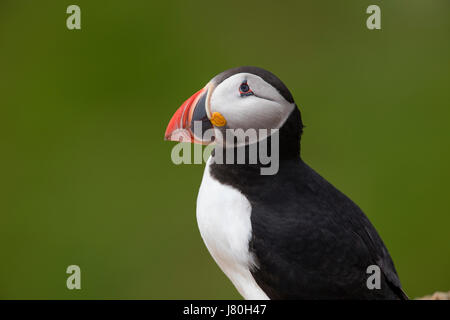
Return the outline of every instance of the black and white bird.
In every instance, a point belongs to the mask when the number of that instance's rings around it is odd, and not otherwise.
[[[289,90],[275,75],[263,69],[255,67],[238,67],[221,73],[185,102],[174,115],[167,128],[165,136],[167,140],[179,141],[181,137],[195,143],[209,144],[215,138],[214,143],[226,153],[232,148],[244,148],[247,154],[252,144],[273,143],[271,133],[264,137],[258,136],[255,141],[245,140],[244,146],[229,144],[221,133],[227,129],[275,129],[278,135],[279,151],[279,171],[272,175],[262,175],[260,169],[266,165],[261,162],[242,164],[215,161],[216,152],[213,152],[206,165],[197,200],[197,220],[201,235],[212,257],[245,299],[408,299],[403,291],[391,257],[376,230],[358,206],[306,164],[300,156],[300,141],[303,130],[301,115]],[[367,288],[368,277],[367,268],[374,265],[380,268],[379,288]],[[211,128],[218,135],[205,139],[202,133]],[[195,120],[203,125],[200,133],[193,131]]]

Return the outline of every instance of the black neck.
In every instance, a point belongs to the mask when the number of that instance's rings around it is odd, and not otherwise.
[[[282,164],[286,161],[301,161],[300,154],[300,142],[303,126],[300,113],[296,106],[290,115],[279,131],[279,171],[283,168]],[[245,177],[253,177],[261,175],[261,168],[271,166],[263,164],[258,160],[256,164],[248,164],[250,146],[244,146],[242,147],[236,147],[233,149],[234,159],[233,164],[219,164],[215,163],[211,165],[211,168],[213,175],[217,175],[222,180],[228,180],[234,177],[240,180],[245,179]],[[239,148],[241,148],[240,152],[245,153],[246,164],[237,164],[237,156]],[[271,157],[270,151],[271,149],[272,137],[268,136],[267,141],[258,142],[258,149],[262,143],[267,143],[267,148],[268,156]],[[223,155],[223,159],[226,159],[227,148],[223,148],[222,151]],[[214,160],[215,153],[213,150],[212,156]]]

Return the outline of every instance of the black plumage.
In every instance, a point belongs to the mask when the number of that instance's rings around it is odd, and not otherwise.
[[[357,205],[307,165],[300,157],[300,140],[303,129],[300,113],[297,106],[279,131],[280,157],[279,172],[274,175],[260,175],[260,164],[212,164],[210,170],[213,177],[222,183],[232,186],[241,192],[250,201],[252,208],[251,215],[252,235],[249,245],[250,251],[256,259],[258,267],[251,271],[257,283],[271,299],[408,299],[403,292],[392,260],[382,240],[369,220]],[[260,76],[274,86],[288,101],[293,100],[289,91],[280,80],[264,70],[252,67],[236,68],[226,74],[217,76],[216,81],[224,79],[234,72],[251,72]],[[368,276],[366,270],[369,265],[378,265],[382,271],[380,289],[368,290],[366,283]]]

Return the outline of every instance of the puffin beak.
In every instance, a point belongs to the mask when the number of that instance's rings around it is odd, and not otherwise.
[[[208,144],[212,141],[206,141],[202,140],[203,133],[208,129],[212,128],[212,125],[208,117],[206,107],[206,100],[208,93],[208,88],[205,87],[194,94],[181,105],[172,117],[166,129],[165,136],[165,140],[181,142],[187,142],[203,144]],[[196,132],[194,136],[194,122],[198,121],[201,121],[201,132]]]

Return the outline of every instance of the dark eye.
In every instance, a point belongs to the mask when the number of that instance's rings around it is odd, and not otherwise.
[[[240,85],[239,91],[241,96],[246,96],[253,95],[253,93],[246,81]]]

